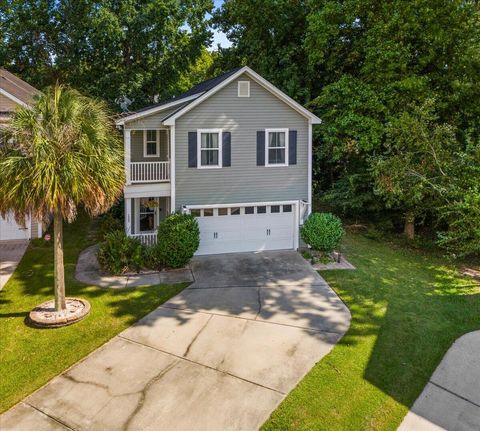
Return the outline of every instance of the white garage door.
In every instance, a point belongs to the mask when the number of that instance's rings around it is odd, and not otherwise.
[[[295,205],[291,204],[240,206],[213,208],[191,209],[191,213],[197,217],[200,230],[200,245],[196,255],[269,250],[290,249],[294,248],[295,224]]]
[[[0,217],[0,240],[7,240],[30,239],[30,219],[28,216],[26,219],[25,228],[15,222],[13,216],[8,216],[5,218]]]

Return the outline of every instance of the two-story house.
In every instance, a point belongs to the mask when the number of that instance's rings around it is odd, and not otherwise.
[[[27,106],[38,92],[38,90],[11,73],[5,70],[0,68],[0,128],[5,127],[10,120],[10,117],[19,106]],[[15,221],[11,213],[4,218],[0,217],[0,241],[7,240],[14,240],[35,238],[42,236],[42,223],[29,216],[25,218],[25,222],[20,224]]]
[[[199,84],[173,99],[125,115],[117,121],[117,126],[123,128],[125,150],[126,184],[124,189],[125,205],[125,229],[128,235],[137,237],[147,244],[156,242],[156,227],[166,215],[175,211],[191,213],[197,217],[201,233],[198,254],[206,254],[283,249],[297,249],[299,242],[299,227],[304,217],[311,210],[312,192],[312,126],[321,120],[248,67],[243,67]]]

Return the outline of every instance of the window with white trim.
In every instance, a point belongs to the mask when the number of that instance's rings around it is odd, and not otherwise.
[[[250,97],[250,82],[248,81],[238,81],[238,97]]]
[[[288,129],[266,129],[265,156],[266,166],[288,166]]]
[[[197,152],[197,160],[198,168],[222,168],[222,148],[221,144],[222,138],[222,131],[218,129],[202,129],[197,131],[197,143],[198,147]]]
[[[159,157],[160,153],[160,148],[159,135],[158,130],[144,130],[144,157]]]

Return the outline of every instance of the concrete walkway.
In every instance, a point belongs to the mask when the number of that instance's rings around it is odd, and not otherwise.
[[[456,340],[435,371],[426,387],[409,412],[400,426],[398,431],[432,431],[449,430],[476,431],[480,430],[480,331],[476,331],[467,334]]]
[[[350,325],[350,313],[344,304],[304,259],[295,252],[246,253],[195,258],[192,265],[195,282],[181,293],[160,307],[0,417],[1,430],[153,430],[198,431],[257,430],[281,401],[316,363],[330,351]]]
[[[166,271],[124,275],[118,276],[113,276],[102,271],[99,264],[96,256],[99,245],[94,245],[81,252],[75,270],[75,278],[81,282],[90,285],[109,288],[121,288],[162,284],[175,284],[193,281],[193,275],[190,269],[182,269]]]
[[[4,287],[18,265],[26,250],[28,246],[29,242],[28,240],[13,240],[11,241],[0,241],[0,290]]]

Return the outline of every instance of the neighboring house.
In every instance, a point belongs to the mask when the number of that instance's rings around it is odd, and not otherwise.
[[[0,68],[0,127],[5,127],[14,111],[20,106],[27,106],[32,100],[34,95],[39,91],[6,70]],[[13,216],[10,215],[5,218],[0,217],[0,241],[6,240],[27,239],[34,238],[42,236],[42,224],[38,222],[30,217],[26,217],[24,226],[14,221]]]
[[[145,243],[150,244],[156,241],[156,227],[167,214],[176,211],[191,213],[197,217],[201,233],[198,254],[204,254],[298,248],[300,224],[311,209],[312,193],[312,124],[319,124],[321,120],[248,67],[243,67],[197,85],[173,99],[124,115],[116,121],[118,127],[123,127],[127,181],[124,189],[125,205],[125,229],[128,235],[140,238]]]

